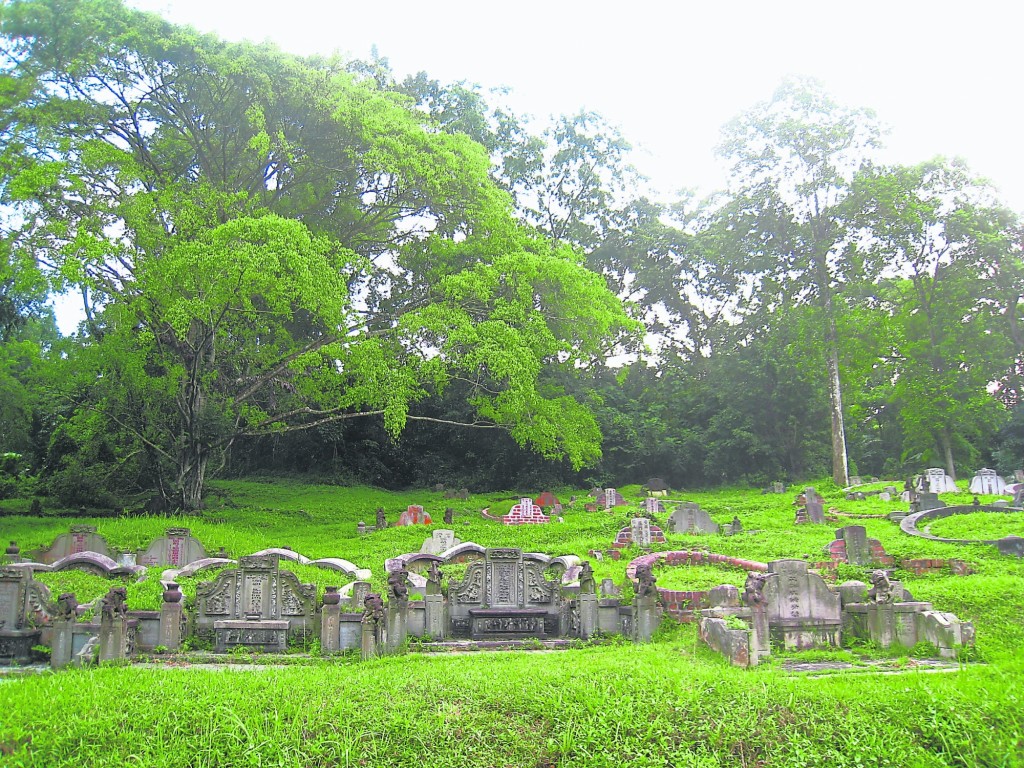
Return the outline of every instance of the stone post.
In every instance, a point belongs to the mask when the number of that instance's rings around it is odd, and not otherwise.
[[[52,625],[52,632],[50,665],[52,669],[60,669],[70,664],[72,659],[73,629],[76,620],[72,619],[55,619]]]
[[[101,617],[99,639],[99,661],[111,663],[127,663],[130,642],[129,625],[124,587],[116,587],[111,589],[101,601]]]
[[[388,652],[393,653],[403,646],[407,637],[408,617],[408,600],[392,598],[387,602],[387,622],[385,644]]]
[[[635,597],[633,603],[633,618],[632,622],[634,641],[639,642],[650,642],[660,622],[660,608],[657,595],[647,595],[642,597]]]
[[[894,604],[890,602],[883,603],[869,603],[867,611],[867,623],[870,640],[878,643],[882,648],[889,648],[897,639]]]
[[[337,587],[327,586],[325,591],[321,616],[321,632],[320,636],[321,650],[324,654],[337,652],[341,650],[340,619],[341,608],[340,604],[341,598]]]
[[[362,621],[361,636],[361,657],[363,661],[376,657],[378,653],[377,647],[378,641],[376,625],[372,619],[364,617]]]
[[[440,640],[444,639],[446,635],[445,604],[444,596],[440,594],[429,594],[424,597],[425,605],[425,633],[435,640]]]
[[[580,637],[583,639],[588,639],[593,636],[598,628],[598,602],[596,594],[591,593],[579,595],[580,617]]]
[[[182,600],[183,596],[178,584],[174,582],[169,582],[163,594],[163,601],[161,605],[159,624],[159,645],[165,646],[170,651],[180,650],[183,639],[184,609]]]

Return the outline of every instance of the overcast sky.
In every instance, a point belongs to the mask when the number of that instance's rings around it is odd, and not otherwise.
[[[723,170],[713,153],[722,126],[734,116],[769,97],[787,74],[816,76],[841,103],[874,109],[889,129],[887,160],[911,165],[939,155],[964,157],[975,172],[991,180],[1011,207],[1024,213],[1024,155],[1021,146],[1024,5],[1006,0],[940,1],[895,0],[848,3],[795,0],[760,2],[687,2],[544,0],[499,3],[476,0],[391,1],[303,0],[270,3],[257,0],[129,0],[129,4],[228,39],[272,40],[284,50],[299,54],[340,52],[354,58],[368,58],[374,44],[400,77],[422,71],[443,82],[466,81],[486,87],[511,87],[509,103],[518,112],[538,117],[594,110],[616,125],[636,149],[633,161],[665,199],[684,187],[706,193],[723,186]],[[79,320],[74,298],[57,300],[61,329],[69,333]]]
[[[400,77],[422,70],[444,82],[464,80],[486,87],[511,86],[513,108],[537,117],[594,109],[618,126],[637,149],[634,163],[665,196],[684,186],[709,191],[722,185],[722,168],[712,153],[723,123],[769,96],[787,73],[819,78],[835,97],[848,105],[870,107],[890,129],[888,160],[911,164],[939,155],[964,157],[975,171],[993,181],[1010,207],[1024,212],[1024,153],[1020,150],[1023,6],[1011,1],[937,2],[901,1],[845,3],[795,0],[760,2],[616,2],[553,0],[504,3],[462,0],[351,2],[347,0],[292,0],[272,3],[249,0],[130,0],[130,4],[229,39],[271,40],[297,54],[338,52],[365,59],[374,44]]]

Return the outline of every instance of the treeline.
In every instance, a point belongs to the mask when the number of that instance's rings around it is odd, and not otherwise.
[[[937,159],[911,168],[878,163],[881,132],[872,112],[835,103],[814,81],[793,80],[724,128],[720,154],[732,167],[728,188],[706,199],[655,200],[628,162],[629,143],[597,115],[583,112],[539,124],[502,106],[501,94],[419,75],[398,81],[385,60],[300,59],[266,45],[232,44],[124,7],[118,0],[17,0],[0,8],[0,257],[0,450],[8,451],[1,494],[51,493],[61,504],[119,506],[156,495],[166,506],[197,508],[212,474],[311,473],[325,479],[400,487],[441,483],[480,490],[560,483],[627,483],[660,476],[676,487],[859,474],[900,475],[938,464],[954,474],[989,465],[1010,473],[1024,461],[1020,311],[1024,287],[1020,221],[962,162]],[[80,295],[86,316],[77,334],[61,339],[44,301],[56,289]]]

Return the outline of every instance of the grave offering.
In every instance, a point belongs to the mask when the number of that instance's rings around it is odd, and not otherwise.
[[[972,493],[999,495],[1006,493],[1007,484],[1003,478],[999,476],[995,470],[985,468],[979,469],[971,481],[968,489]]]
[[[431,537],[425,540],[419,551],[426,554],[439,555],[462,543],[461,540],[457,539],[453,530],[445,529],[437,529],[432,532]]]
[[[669,532],[684,534],[688,533],[703,534],[720,533],[720,526],[712,521],[708,513],[700,508],[699,504],[691,502],[686,502],[676,507],[668,521]]]
[[[398,526],[406,526],[422,524],[428,525],[432,523],[430,515],[424,511],[423,505],[409,505],[406,510],[400,516],[396,524]]]
[[[548,523],[550,518],[544,515],[540,506],[534,503],[532,499],[528,497],[520,498],[519,504],[513,505],[509,513],[501,518],[504,525],[537,524],[543,524]]]
[[[894,564],[894,559],[886,553],[880,541],[867,537],[865,526],[851,525],[837,530],[835,540],[824,548],[834,562],[844,562],[861,566],[888,566]]]
[[[924,490],[937,494],[948,492],[957,492],[958,489],[955,483],[945,472],[942,468],[930,468],[926,470],[923,478]]]
[[[284,651],[289,633],[304,634],[313,631],[316,605],[316,589],[313,585],[301,584],[292,572],[279,570],[279,559],[275,555],[240,557],[238,568],[221,572],[214,581],[201,583],[196,590],[196,634],[201,637],[213,638],[216,652],[222,652],[239,645],[266,651]]]

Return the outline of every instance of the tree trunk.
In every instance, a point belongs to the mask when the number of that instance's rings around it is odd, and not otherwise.
[[[942,429],[939,433],[939,439],[941,451],[945,462],[945,470],[948,476],[955,481],[956,477],[954,463],[951,437],[948,429]]]
[[[834,315],[831,291],[827,282],[827,276],[820,276],[819,281],[819,288],[821,292],[826,321],[826,339],[825,339],[831,420],[833,479],[839,488],[849,487],[848,455],[845,437],[845,426],[843,414],[838,354],[838,334]]]
[[[194,511],[202,508],[202,496],[204,487],[207,464],[207,457],[204,452],[191,457],[183,456],[179,470],[178,483],[179,501],[183,510],[188,511]]]

